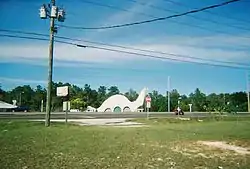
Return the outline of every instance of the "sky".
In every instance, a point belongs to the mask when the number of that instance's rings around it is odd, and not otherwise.
[[[188,56],[219,61],[234,62],[250,65],[250,24],[249,20],[250,12],[250,0],[242,0],[223,7],[212,9],[207,12],[201,12],[167,20],[121,28],[101,30],[79,30],[64,28],[59,25],[87,27],[93,27],[106,26],[127,23],[167,16],[223,2],[223,0],[211,0],[207,1],[195,0],[171,0],[153,0],[149,1],[141,0],[57,0],[56,4],[66,10],[66,19],[64,23],[59,23],[57,36],[62,36],[136,48]],[[142,56],[88,48],[81,48],[74,46],[55,42],[54,55],[53,80],[72,83],[82,87],[86,84],[90,84],[92,88],[97,89],[100,85],[111,86],[118,86],[121,92],[125,92],[132,88],[139,92],[143,87],[147,87],[149,91],[157,90],[164,94],[168,88],[168,75],[171,80],[171,89],[176,89],[183,94],[189,94],[199,87],[205,94],[214,93],[245,91],[247,86],[246,75],[249,69],[241,69],[203,65],[207,61],[161,54],[142,52],[116,48],[111,48],[163,57],[166,59],[159,59]],[[46,87],[48,72],[48,41],[44,41],[0,37],[0,85],[5,90],[10,90],[19,85],[30,85],[34,87],[41,85]],[[42,20],[39,16],[39,9],[42,4],[50,2],[35,0],[1,0],[0,5],[0,29],[5,29],[41,33],[49,35],[49,19]],[[85,45],[94,45],[84,42],[76,42]],[[12,33],[0,32],[0,34],[14,35]],[[190,61],[199,63],[189,63]]]

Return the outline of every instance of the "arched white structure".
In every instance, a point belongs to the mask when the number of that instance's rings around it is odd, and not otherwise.
[[[104,112],[108,110],[112,112],[114,112],[114,110],[116,107],[120,107],[122,113],[125,110],[130,110],[132,112],[136,112],[138,107],[143,106],[144,100],[146,96],[147,92],[147,90],[145,87],[140,93],[138,97],[135,101],[132,102],[127,99],[124,95],[119,95],[121,94],[114,95],[110,97],[102,103],[102,105],[98,108],[97,109],[98,112]]]

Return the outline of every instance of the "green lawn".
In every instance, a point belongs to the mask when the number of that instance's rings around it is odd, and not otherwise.
[[[11,121],[0,120],[0,168],[7,169],[36,169],[34,168],[48,169],[63,168],[68,169],[72,168],[76,169],[91,168],[89,169],[102,168],[139,168],[143,169],[148,168],[178,168],[182,169],[205,168],[217,168],[222,165],[223,168],[250,168],[250,155],[245,155],[237,154],[231,151],[222,150],[200,145],[197,141],[204,140],[225,141],[231,144],[239,145],[243,147],[250,147],[250,120],[246,119],[238,119],[238,122],[233,119],[220,121],[211,120],[200,122],[196,120],[186,121],[180,121],[165,119],[156,119],[146,120],[141,119],[137,120],[148,124],[148,127],[136,128],[100,127],[86,127],[73,125],[55,124],[48,128],[45,128],[43,123],[37,122]]]

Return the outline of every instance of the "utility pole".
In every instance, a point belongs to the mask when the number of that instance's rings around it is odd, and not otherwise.
[[[168,94],[167,92],[168,100],[168,112],[170,112],[170,76],[168,76]]]
[[[57,31],[57,29],[55,27],[55,22],[56,18],[59,22],[64,22],[65,18],[65,13],[63,9],[59,9],[58,11],[58,7],[54,4],[56,4],[55,0],[51,0],[51,3],[46,6],[44,3],[40,9],[40,18],[43,19],[47,19],[47,17],[50,18],[50,37],[49,48],[48,75],[47,94],[46,106],[45,125],[45,126],[49,126],[50,124],[51,105],[51,94],[52,84],[53,66],[53,58],[54,40],[54,33],[58,32]]]
[[[20,102],[19,105],[22,106],[22,94],[25,92],[20,92],[20,96],[19,101]]]
[[[248,108],[248,112],[250,112],[250,90],[249,92],[250,88],[250,85],[249,80],[250,82],[249,73],[248,71],[246,75],[247,87],[247,96]]]
[[[50,20],[50,34],[49,51],[49,62],[48,73],[48,77],[47,94],[46,110],[45,125],[45,126],[49,126],[50,124],[51,105],[51,96],[52,80],[53,62],[53,56],[54,38],[54,33],[55,29],[54,24],[55,20],[54,17],[51,17]],[[55,0],[51,0],[51,3],[52,7],[55,6]]]
[[[223,105],[224,107],[223,112],[225,112],[226,108],[226,99],[225,94],[224,92],[223,97],[224,101],[223,99]]]
[[[42,99],[41,102],[41,112],[43,112],[44,107],[43,103],[44,103]]]

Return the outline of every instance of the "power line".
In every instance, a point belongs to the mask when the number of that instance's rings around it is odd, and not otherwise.
[[[219,16],[224,18],[229,19],[240,22],[249,24],[249,21],[244,20],[237,18],[235,18],[231,16],[226,15],[228,16],[223,15],[210,11],[204,11],[202,12],[208,13],[212,15]],[[183,3],[171,0],[164,0],[162,1],[169,2],[176,5],[185,7],[189,8],[191,7]]]
[[[40,33],[30,32],[24,31],[14,30],[4,29],[0,29],[0,32],[17,33],[29,35],[33,35],[40,36],[48,37],[50,35]]]
[[[10,37],[15,38],[26,39],[37,40],[44,41],[48,41],[49,39],[48,38],[44,38],[30,37],[24,36],[14,35],[0,34],[1,37]]]
[[[212,20],[208,18],[205,19],[197,16],[187,15],[187,17],[189,17],[193,18],[197,20],[202,20],[200,21],[208,22],[220,25],[225,25],[223,26],[231,27],[237,29],[246,31],[250,31],[250,28],[239,27],[234,25],[223,23],[216,21]],[[137,0],[126,0],[128,1],[136,3],[141,5],[150,7],[150,8],[166,12],[176,13],[174,14],[178,13],[177,11],[169,9],[164,8],[154,5],[148,4],[144,2],[140,2]]]
[[[65,37],[60,36],[56,36],[57,38],[61,38],[62,39],[76,41],[85,42],[93,44],[102,45],[112,47],[116,47],[126,49],[138,51],[143,52],[147,52],[151,53],[160,54],[171,56],[177,57],[180,58],[185,58],[199,60],[204,61],[215,62],[227,64],[232,64],[242,66],[250,66],[249,64],[241,63],[226,61],[222,61],[210,59],[201,58],[185,55],[170,53],[154,50],[142,49],[131,47],[124,46],[111,44],[104,43],[100,42],[96,42],[87,40],[78,39]]]
[[[240,63],[227,61],[222,61],[210,59],[194,57],[192,56],[178,54],[170,53],[154,50],[150,50],[137,48],[124,46],[112,44],[105,43],[92,41],[80,39],[72,38],[61,36],[56,36],[54,37],[66,40],[76,41],[89,43],[94,44],[107,46],[112,47],[117,47],[119,48],[133,50],[143,52],[147,52],[151,53],[160,54],[177,57],[178,58],[185,58],[199,60],[204,61],[215,62],[225,64],[231,64],[241,66],[250,66],[249,64]],[[12,33],[18,33],[32,35],[48,37],[48,35],[44,34],[31,32],[17,31],[12,30],[0,29],[0,31]],[[73,42],[72,44],[74,44]]]
[[[167,60],[190,63],[202,65],[212,66],[219,67],[231,68],[245,70],[249,70],[250,68],[250,67],[243,67],[227,65],[216,64],[203,62],[198,62],[187,60],[179,60],[174,58],[158,56],[155,55],[145,54],[134,52],[120,50],[103,47],[93,46],[89,45],[85,45],[63,41],[55,40],[56,42],[63,43],[69,45],[78,46],[76,47],[91,48],[96,49],[109,51],[114,52],[123,53],[133,55],[143,56],[145,57],[152,58],[156,59]],[[23,36],[13,35],[0,34],[0,36],[15,38],[29,39],[34,40],[39,40],[48,41],[48,39],[46,38],[40,38]]]
[[[87,48],[91,48],[103,50],[109,51],[122,53],[136,55],[143,56],[151,58],[166,60],[168,60],[182,62],[192,63],[204,65],[213,66],[229,68],[244,69],[242,70],[250,69],[250,67],[239,67],[227,65],[222,65],[209,63],[199,62],[192,61],[186,60],[180,60],[172,58],[166,57],[157,56],[153,55],[137,53],[135,52],[131,52],[119,50],[107,48],[101,47],[92,46],[88,45],[87,46],[83,45],[76,44],[78,45],[75,46]]]
[[[109,29],[125,27],[136,25],[144,24],[153,22],[160,21],[172,18],[174,18],[187,15],[190,14],[199,12],[204,11],[210,9],[216,8],[230,4],[242,0],[232,0],[218,4],[205,7],[202,8],[189,11],[180,14],[170,15],[172,16],[161,17],[153,19],[141,21],[129,23],[114,25],[107,26],[93,27],[83,27],[75,26],[59,25],[62,27],[74,29]]]
[[[81,2],[87,2],[87,3],[95,5],[109,8],[122,11],[131,12],[133,13],[142,15],[147,16],[153,18],[157,18],[157,16],[152,15],[140,12],[136,12],[129,10],[121,8],[119,8],[115,6],[108,5],[100,3],[88,1],[85,0]],[[171,20],[169,21],[180,25],[181,25],[197,28],[203,30],[205,30],[211,32],[215,32],[221,34],[229,35],[232,36],[232,35],[233,34],[218,30],[212,30],[205,27],[203,27],[199,25],[192,24],[190,23],[173,20]],[[171,10],[166,9],[152,5],[149,6],[159,9],[158,10],[170,11],[175,13],[179,13],[178,12]],[[225,24],[224,25],[239,29],[241,29],[245,31],[249,31],[250,29],[248,29],[231,25]],[[80,28],[76,28],[73,26],[62,25],[58,25],[58,26],[71,29],[82,29]],[[204,21],[202,18],[199,18],[195,16],[187,16],[192,17],[196,19]],[[222,24],[216,21],[211,20],[207,22],[217,23],[215,24]],[[239,36],[237,37],[248,39],[250,39],[250,37],[244,36]],[[134,0],[130,0],[128,1],[137,2]],[[145,5],[147,5],[144,3],[139,3]],[[205,22],[207,20],[206,18]]]
[[[8,37],[12,38],[25,39],[35,40],[44,41],[49,41],[49,38],[45,38],[31,37],[26,36],[14,35],[0,34],[1,37]],[[58,40],[55,40],[55,42],[56,42],[69,45],[77,45],[75,44],[70,42]]]
[[[97,2],[90,1],[86,0],[81,0],[81,2],[90,4],[98,6],[104,7],[121,11],[129,12],[145,16],[153,18],[157,18],[157,16],[156,16],[141,12],[137,12],[122,8],[115,6],[110,5]],[[188,17],[191,17],[195,19],[207,22],[223,25],[234,28],[246,31],[249,31],[250,29],[246,28],[240,27],[233,25],[222,23],[213,20],[209,20],[207,17],[205,20],[202,18],[196,16],[192,16],[188,15]],[[173,10],[167,9],[153,5],[148,4],[144,2],[139,2],[136,0],[126,0],[128,1],[136,3],[141,5],[150,7],[158,10],[171,12],[177,14],[178,12]],[[176,21],[171,20],[170,22],[173,22],[182,25],[184,25],[197,28],[204,30],[206,30],[210,31],[211,30],[203,27],[188,23],[184,22]]]

